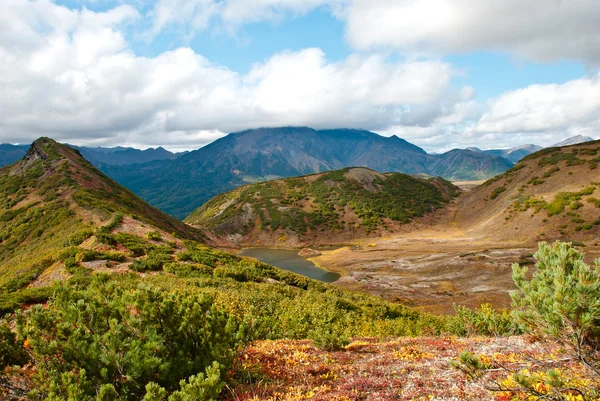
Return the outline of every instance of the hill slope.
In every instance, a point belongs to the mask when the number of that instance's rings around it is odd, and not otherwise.
[[[132,234],[143,235],[156,230],[154,237],[174,240],[174,236],[191,239],[202,239],[201,233],[150,206],[100,172],[84,159],[78,151],[47,138],[42,138],[33,143],[22,160],[0,170],[0,294],[12,292],[26,286],[43,274],[70,275],[64,269],[69,259],[73,268],[80,262],[98,260],[121,262],[132,261],[126,252],[127,246],[119,246],[108,237],[114,232],[127,232],[119,237],[122,241],[135,239]],[[86,250],[72,248],[85,244]]]
[[[452,152],[463,156],[457,158],[446,155],[429,155],[422,149],[398,137],[384,137],[368,131],[344,129],[318,131],[307,127],[285,127],[281,128],[265,128],[234,133],[175,160],[154,162],[133,168],[108,166],[102,170],[156,207],[179,218],[183,218],[212,197],[244,184],[269,180],[284,177],[298,176],[350,167],[367,167],[383,173],[388,172],[435,175],[440,171],[445,178],[477,179],[488,178],[509,168],[511,164],[494,156],[459,150]],[[470,176],[462,164],[470,165],[478,171]]]
[[[584,241],[596,241],[600,233],[600,168],[600,140],[561,148],[547,148],[526,157],[510,170],[503,174],[492,179],[464,196],[457,217],[457,222],[483,235],[493,234],[494,238],[530,242],[547,239],[556,239]]]
[[[297,245],[332,243],[373,234],[378,235],[401,230],[403,224],[441,207],[460,191],[452,184],[440,178],[420,179],[399,173],[382,174],[366,168],[351,168],[330,172],[247,185],[217,196],[191,214],[185,221],[189,223],[212,231],[221,237],[225,237],[236,245]]]

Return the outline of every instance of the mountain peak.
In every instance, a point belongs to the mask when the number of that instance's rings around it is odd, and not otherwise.
[[[588,136],[578,135],[571,137],[564,140],[553,145],[551,146],[554,147],[559,147],[573,145],[579,144],[591,141],[594,141],[594,139]]]
[[[42,140],[37,140],[39,141],[34,142],[29,149],[23,158],[23,160],[32,162],[40,160],[44,160],[48,159],[48,155],[45,151]]]
[[[43,160],[51,160],[51,161],[64,159],[81,162],[79,161],[86,161],[81,155],[79,151],[68,146],[61,144],[50,138],[42,137],[32,143],[29,149],[23,158],[23,160],[31,163],[32,162]]]

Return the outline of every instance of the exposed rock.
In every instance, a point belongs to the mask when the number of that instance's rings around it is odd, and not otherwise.
[[[303,248],[303,249],[299,251],[298,255],[302,257],[308,258],[320,256],[323,254],[320,251],[308,248]]]
[[[44,150],[39,145],[39,144],[34,143],[25,155],[23,159],[29,161],[46,160],[48,157]]]

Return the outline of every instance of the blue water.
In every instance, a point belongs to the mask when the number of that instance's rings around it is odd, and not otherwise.
[[[281,269],[286,270],[317,280],[330,283],[340,279],[340,274],[329,272],[317,267],[310,261],[298,255],[298,250],[267,249],[263,248],[249,248],[243,250],[238,254],[241,256],[253,257],[263,262],[277,267]]]

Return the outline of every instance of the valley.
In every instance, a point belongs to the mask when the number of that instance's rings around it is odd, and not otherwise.
[[[355,233],[355,237],[347,236],[337,243],[344,246],[334,250],[321,250],[322,255],[310,259],[323,269],[343,275],[334,285],[352,290],[365,292],[426,311],[444,314],[454,313],[453,304],[474,308],[487,302],[499,308],[510,307],[509,291],[515,289],[511,276],[511,263],[533,265],[538,241],[570,240],[586,254],[586,262],[591,263],[600,256],[600,205],[594,196],[600,196],[600,186],[597,165],[600,152],[600,141],[561,148],[549,148],[524,159],[511,170],[488,181],[455,183],[465,191],[440,209],[415,219],[410,223],[369,236]],[[335,243],[335,232],[322,234],[308,243],[298,241],[292,229],[278,231],[272,240],[263,232],[261,237],[253,236],[254,246],[261,244],[283,248],[296,248],[300,246],[312,246],[318,249],[320,245]]]

